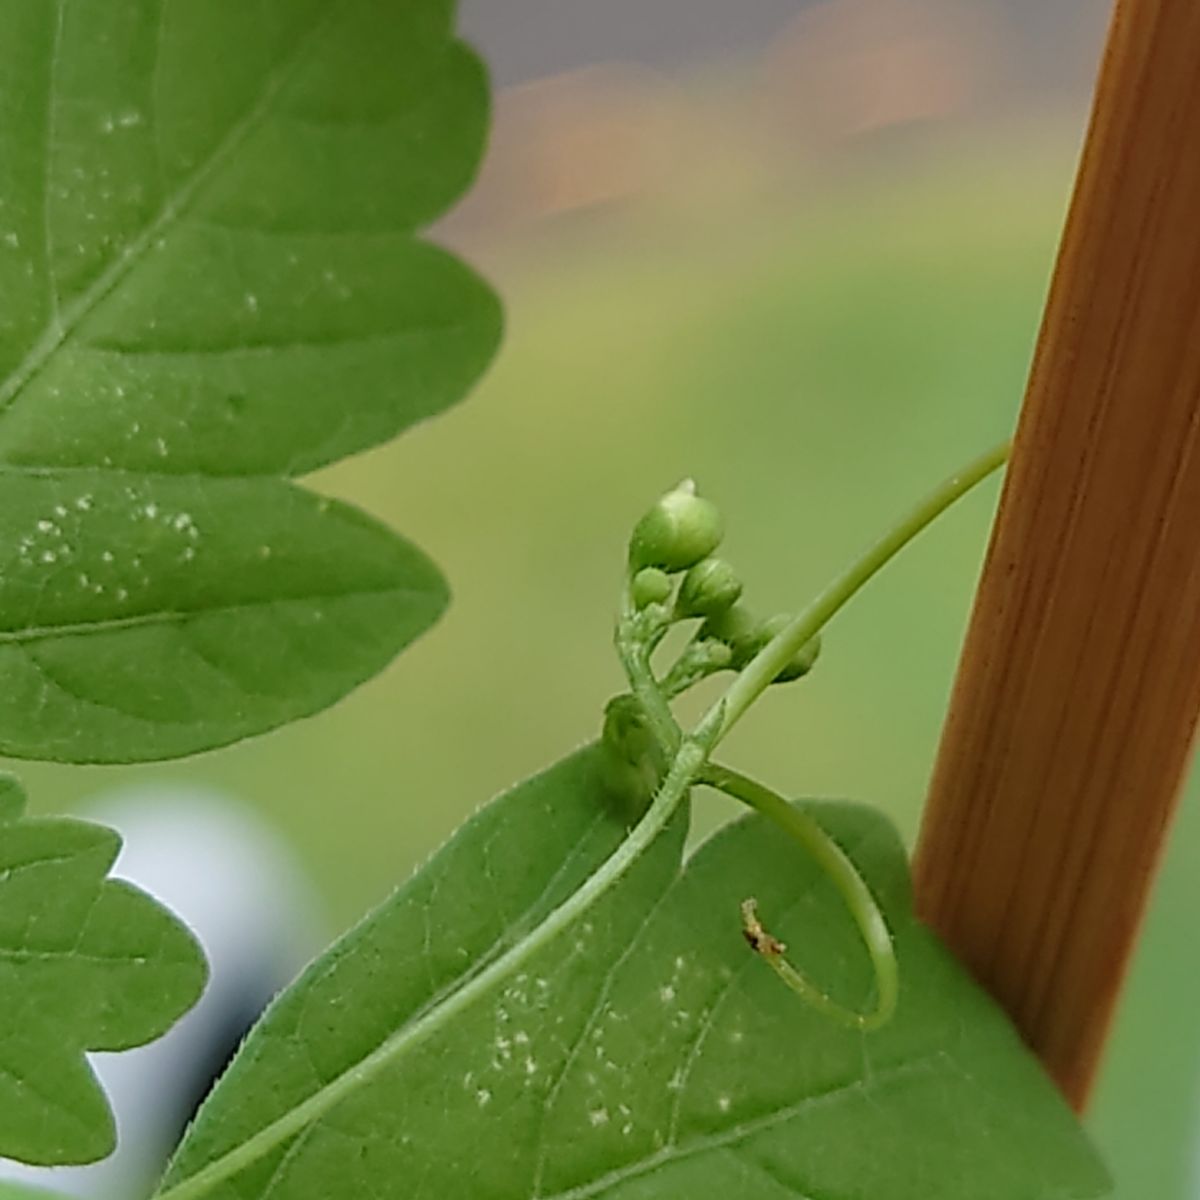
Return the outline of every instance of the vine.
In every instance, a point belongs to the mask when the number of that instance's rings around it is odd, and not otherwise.
[[[529,932],[437,1005],[381,1043],[373,1052],[242,1143],[182,1181],[158,1193],[158,1200],[196,1200],[304,1129],[408,1051],[413,1050],[518,971],[616,885],[668,825],[693,785],[707,785],[757,810],[809,853],[833,882],[859,928],[875,973],[875,1007],[858,1013],[835,1000],[785,957],[786,948],[763,927],[753,900],[743,902],[743,931],[751,947],[804,1002],[844,1025],[870,1031],[889,1021],[898,1000],[899,975],[890,932],[871,890],[845,853],[811,816],[764,785],[711,759],[715,746],[767,685],[804,677],[815,662],[820,629],[892,556],[950,505],[1007,460],[1008,443],[1002,443],[947,480],[854,563],[793,620],[758,621],[740,601],[741,586],[730,566],[712,556],[722,537],[720,513],[687,482],[663,496],[634,529],[614,640],[631,690],[608,704],[603,737],[622,790],[646,802],[619,847],[582,885]],[[700,679],[727,668],[738,672],[729,688],[691,731],[680,728],[670,702]],[[699,619],[702,623],[677,660],[660,678],[651,658],[673,625]]]
[[[730,564],[711,556],[721,541],[720,515],[688,480],[662,498],[640,521],[631,540],[630,563],[616,639],[634,701],[654,742],[648,765],[669,762],[668,777],[676,773],[683,746],[702,745],[705,758],[691,778],[757,810],[811,855],[834,884],[854,920],[871,959],[876,989],[875,1008],[865,1013],[845,1008],[785,958],[786,946],[764,928],[752,898],[742,905],[743,932],[750,947],[806,1002],[841,1023],[869,1031],[889,1021],[898,999],[899,974],[890,934],[878,905],[853,863],[812,817],[766,786],[708,758],[718,744],[771,684],[803,678],[817,661],[822,628],[896,554],[954,502],[1007,461],[1012,442],[1005,440],[966,464],[935,489],[831,583],[797,617],[759,621],[741,602],[742,584]],[[692,735],[684,735],[675,720],[669,702],[706,676],[727,668],[741,668],[731,685],[709,710]],[[651,656],[673,624],[695,618],[704,620],[691,641],[660,681],[651,669]],[[687,570],[676,594],[669,574]],[[623,737],[632,723],[624,721]]]

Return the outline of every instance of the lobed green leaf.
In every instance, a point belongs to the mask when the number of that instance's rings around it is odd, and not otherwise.
[[[184,1141],[161,1194],[229,1200],[309,1200],[336,1195],[471,1197],[475,1200],[646,1200],[664,1195],[716,1200],[802,1200],[833,1195],[898,1200],[1085,1200],[1110,1194],[1107,1178],[1068,1109],[1001,1013],[913,916],[904,851],[885,820],[862,809],[824,804],[813,809],[869,878],[895,933],[904,989],[897,1017],[875,1035],[847,1031],[803,1005],[744,944],[738,914],[741,899],[756,894],[773,931],[789,940],[796,959],[849,1004],[862,1005],[872,985],[869,965],[835,892],[811,862],[757,817],[729,826],[683,863],[683,820],[656,842],[614,889],[518,972],[463,1012],[437,1020],[460,988],[606,857],[621,829],[599,750],[588,748],[508,793],[480,813],[390,901],[313,965],[255,1030]],[[275,1123],[303,1103],[312,1119],[286,1133]],[[407,1037],[420,1021],[430,1032],[419,1041]]]
[[[19,792],[11,779],[0,781],[0,1013],[0,1156],[44,1166],[89,1162],[108,1156],[116,1142],[111,1112],[83,1052],[125,1050],[160,1037],[199,998],[208,973],[202,953],[187,929],[153,899],[126,882],[106,878],[121,845],[117,834],[106,827],[74,819],[20,817]]]
[[[485,367],[499,338],[498,304],[486,286],[451,256],[414,236],[464,189],[478,164],[487,122],[486,78],[476,57],[454,38],[449,0],[120,0],[98,5],[0,0],[0,410],[0,753],[78,761],[154,759],[219,745],[323,708],[382,667],[441,613],[447,590],[428,560],[383,528],[284,481],[379,443],[460,398]]]

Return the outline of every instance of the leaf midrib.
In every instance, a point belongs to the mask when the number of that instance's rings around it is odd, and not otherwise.
[[[0,960],[19,964],[41,962],[60,963],[64,961],[77,961],[99,966],[171,966],[177,964],[159,957],[158,952],[136,955],[102,955],[69,948],[61,950],[30,950],[0,946]]]
[[[207,159],[201,162],[166,201],[159,213],[70,304],[58,311],[26,355],[0,386],[0,417],[16,403],[26,385],[45,368],[59,348],[70,338],[83,320],[123,281],[160,237],[187,212],[202,190],[263,119],[318,35],[344,5],[333,0],[305,34],[298,38],[293,51],[269,75],[257,102],[232,126]],[[47,281],[54,295],[53,264],[47,259]],[[47,161],[51,151],[47,144]]]
[[[170,624],[207,616],[224,614],[285,604],[340,600],[362,597],[389,595],[408,595],[415,598],[427,595],[426,591],[412,587],[391,586],[376,588],[357,588],[326,592],[311,592],[295,596],[273,596],[258,600],[211,606],[189,610],[162,610],[120,618],[109,618],[96,621],[37,627],[26,627],[19,630],[0,631],[0,646],[19,645],[61,637],[82,636],[161,624]]]

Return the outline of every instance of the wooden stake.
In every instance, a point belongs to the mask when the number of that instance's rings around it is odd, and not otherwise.
[[[1075,194],[1044,319],[1007,480],[955,686],[916,857],[917,907],[1007,1009],[1074,1106],[1085,1103],[1163,843],[1200,710],[1200,3],[1195,0],[1119,0]]]

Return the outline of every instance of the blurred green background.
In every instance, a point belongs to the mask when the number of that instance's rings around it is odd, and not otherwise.
[[[314,481],[382,516],[431,551],[456,592],[448,618],[383,675],[331,712],[270,737],[187,762],[134,769],[21,766],[40,810],[64,810],[128,780],[209,782],[253,803],[295,843],[340,929],[380,899],[484,799],[596,733],[602,704],[621,685],[609,638],[627,530],[653,496],[689,474],[727,513],[727,549],[763,610],[794,609],[923,490],[1013,425],[1081,138],[1102,13],[1081,3],[1061,5],[1054,47],[1036,8],[1001,27],[1001,4],[839,2],[762,6],[760,26],[705,38],[693,57],[629,52],[619,66],[549,51],[543,73],[516,30],[482,5],[467,6],[468,27],[495,56],[501,82],[493,151],[475,194],[440,233],[495,280],[508,308],[508,337],[497,364],[474,396],[451,414]],[[737,732],[729,757],[793,793],[852,797],[882,806],[914,834],[995,498],[995,484],[968,499],[902,556],[835,623],[813,677],[769,697]],[[1122,1200],[1192,1198],[1200,983],[1191,955],[1200,837],[1194,806],[1186,802],[1089,1122],[1118,1175]],[[638,12],[617,4],[605,19],[625,31]],[[730,810],[705,801],[699,817],[707,828]]]

